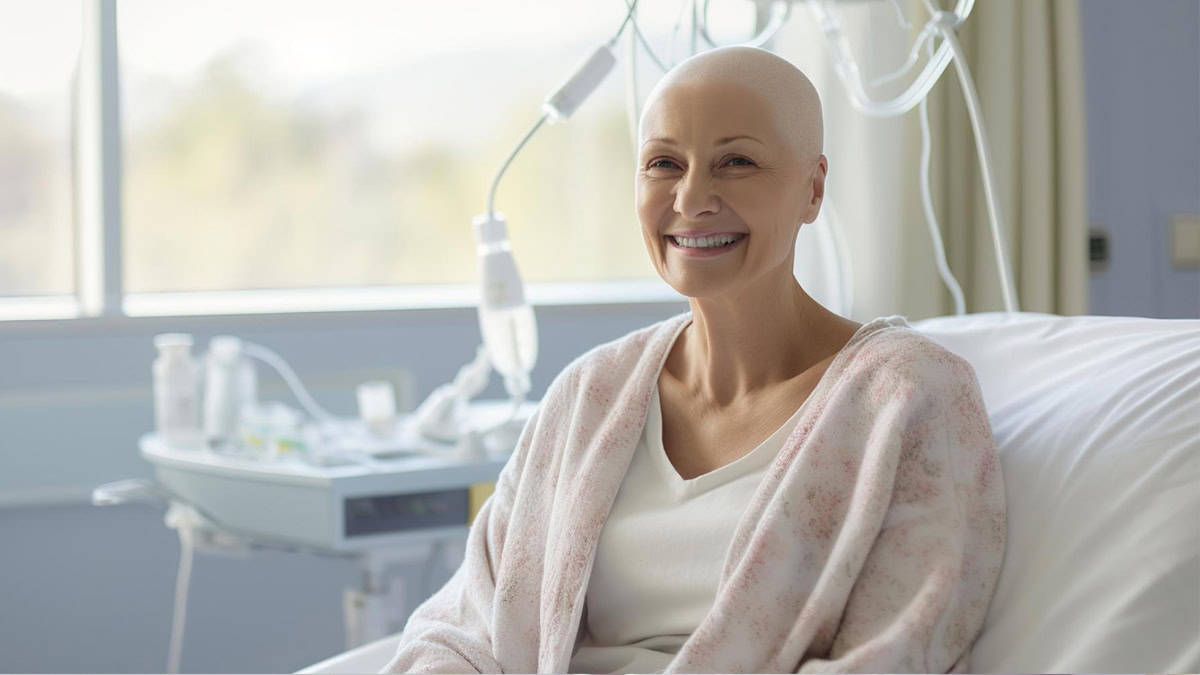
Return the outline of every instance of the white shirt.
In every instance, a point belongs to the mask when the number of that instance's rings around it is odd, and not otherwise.
[[[775,432],[752,451],[730,463],[687,481],[680,477],[667,456],[662,441],[661,403],[657,383],[653,390],[647,422],[600,537],[588,585],[585,604],[586,634],[569,665],[569,673],[660,673],[712,607],[724,559],[737,525],[767,468],[800,418],[801,407]]]

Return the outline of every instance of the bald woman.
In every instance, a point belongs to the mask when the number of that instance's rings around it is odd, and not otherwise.
[[[634,190],[637,215],[648,254],[660,277],[689,299],[689,311],[601,345],[578,357],[553,380],[470,529],[463,564],[445,586],[413,611],[388,670],[395,672],[964,672],[999,573],[1005,538],[1004,492],[991,432],[974,372],[968,363],[915,331],[898,315],[858,323],[830,312],[804,292],[792,273],[797,232],[819,214],[829,165],[822,151],[821,103],[810,81],[790,63],[762,49],[728,46],[694,56],[670,71],[651,92],[641,116]]]
[[[806,76],[786,60],[761,49],[733,46],[702,53],[683,62],[660,81],[647,100],[640,123],[635,202],[645,244],[659,276],[689,299],[693,319],[673,348],[658,383],[663,412],[663,445],[681,477],[688,480],[731,462],[757,446],[791,416],[820,379],[834,356],[862,324],[833,314],[806,294],[792,273],[798,229],[818,217],[828,164],[822,152],[823,125],[819,96]]]

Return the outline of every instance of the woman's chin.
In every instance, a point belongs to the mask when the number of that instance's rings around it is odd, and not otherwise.
[[[733,285],[727,281],[710,278],[714,275],[689,274],[685,279],[664,279],[672,288],[682,295],[692,299],[718,297],[731,291]]]

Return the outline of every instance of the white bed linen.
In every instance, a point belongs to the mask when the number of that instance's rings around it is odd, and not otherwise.
[[[1091,316],[1069,317],[1031,313],[988,313],[914,321],[911,325],[971,362],[977,373],[1002,462],[1008,509],[1008,538],[1004,566],[981,633],[972,650],[971,672],[1200,672],[1200,321]]]

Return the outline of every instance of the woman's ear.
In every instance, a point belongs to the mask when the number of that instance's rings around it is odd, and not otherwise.
[[[825,155],[821,154],[817,160],[810,175],[811,198],[806,206],[804,222],[809,223],[814,222],[819,212],[823,201],[825,181],[827,174],[828,163]]]

